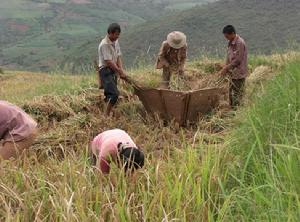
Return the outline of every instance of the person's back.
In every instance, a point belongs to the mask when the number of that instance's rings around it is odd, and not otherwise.
[[[20,152],[25,149],[29,147],[35,138],[36,134],[37,123],[27,114],[23,110],[16,106],[8,102],[0,100],[0,140],[2,140],[2,145],[0,145],[0,158],[7,159],[11,157],[16,157],[18,152]]]
[[[167,39],[165,42],[164,40],[160,49],[156,63],[156,68],[159,69],[163,69],[161,88],[169,88],[170,80],[172,75],[175,74],[180,76],[181,78],[184,74],[184,68],[187,56],[187,48],[186,35],[181,32],[175,31],[168,34]]]
[[[111,130],[107,130],[95,137],[92,143],[92,149],[94,154],[99,155],[104,158],[108,153],[113,154],[117,153],[118,149],[117,148],[120,142],[125,143],[130,146],[132,147],[136,147],[136,145],[132,140],[130,136],[124,131],[119,129],[115,129]]]
[[[142,159],[142,163],[144,161],[143,158],[142,152],[138,149],[136,145],[131,138],[125,131],[118,129],[109,130],[104,132],[100,134],[94,138],[91,145],[91,149],[93,153],[99,161],[99,167],[103,173],[109,173],[110,169],[110,165],[111,161],[117,162],[119,157],[123,159],[125,152],[132,151],[137,154],[136,159],[139,155]],[[132,158],[127,156],[126,158]],[[138,163],[136,164],[140,164],[139,160]]]
[[[12,104],[5,101],[0,101],[0,138],[3,139],[12,141],[18,141],[23,139],[27,137],[32,131],[32,130],[36,128],[37,124],[32,118],[21,109],[18,107]]]

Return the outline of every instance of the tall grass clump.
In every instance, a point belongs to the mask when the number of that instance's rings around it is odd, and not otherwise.
[[[251,221],[299,221],[300,217],[300,110],[300,61],[287,64],[283,69],[282,73],[269,83],[266,87],[263,95],[257,96],[253,105],[246,109],[241,115],[240,125],[234,130],[229,144],[231,152],[238,158],[235,166],[231,170],[231,182],[227,184],[228,192],[234,193],[234,206],[231,210],[231,216],[234,220]]]

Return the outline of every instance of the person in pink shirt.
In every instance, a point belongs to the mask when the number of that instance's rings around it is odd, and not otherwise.
[[[110,164],[113,162],[124,169],[126,173],[129,169],[133,171],[143,167],[144,165],[144,154],[136,145],[131,138],[125,131],[118,129],[111,130],[105,131],[94,138],[92,142],[90,147],[92,152],[94,156],[97,160],[97,165],[103,174],[108,174],[110,171]]]
[[[37,133],[37,123],[27,114],[20,108],[8,102],[0,100],[0,161],[18,157],[24,150],[29,148],[33,143],[36,137]]]

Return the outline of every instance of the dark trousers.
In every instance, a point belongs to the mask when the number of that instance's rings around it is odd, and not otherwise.
[[[241,105],[241,102],[244,95],[245,87],[245,79],[231,79],[230,86],[230,104],[232,108],[236,108],[236,107]]]
[[[109,68],[107,67],[105,67],[100,69],[100,73],[101,81],[103,85],[105,98],[105,101],[110,103],[110,104],[114,105],[117,103],[119,95],[119,91],[117,87],[117,76],[115,72]]]

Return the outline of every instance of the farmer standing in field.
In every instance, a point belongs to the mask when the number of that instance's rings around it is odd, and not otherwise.
[[[126,79],[126,75],[122,64],[121,55],[122,55],[118,39],[121,33],[121,28],[119,24],[113,22],[108,28],[106,37],[102,40],[100,44],[98,49],[99,61],[99,72],[104,90],[105,100],[107,103],[106,115],[109,116],[113,107],[117,102],[119,97],[119,93],[117,85],[117,75],[122,79]]]
[[[33,143],[37,135],[37,123],[27,114],[23,110],[16,106],[5,101],[0,101],[0,160],[8,160],[11,158],[15,158],[21,155],[23,151],[29,148]]]
[[[110,172],[110,165],[112,162],[116,163],[119,167],[124,168],[125,172],[132,172],[137,169],[144,167],[144,155],[142,151],[138,148],[131,138],[125,131],[118,129],[109,130],[102,133],[95,137],[91,144],[90,148],[94,156],[97,160],[97,165],[99,169],[100,169],[102,173],[107,174]]]
[[[186,35],[181,32],[175,31],[168,34],[167,39],[167,40],[162,43],[156,64],[156,68],[159,69],[163,69],[162,80],[162,85],[161,83],[162,88],[169,88],[170,79],[172,74],[176,74],[182,77],[183,77],[184,73],[184,68],[187,56],[187,46]]]
[[[240,36],[236,34],[236,30],[231,24],[223,28],[223,33],[225,37],[229,42],[228,44],[228,48],[226,64],[223,68],[220,73],[222,75],[228,75],[230,78],[230,104],[233,109],[240,105],[244,94],[245,80],[248,75],[247,48],[244,40]]]

